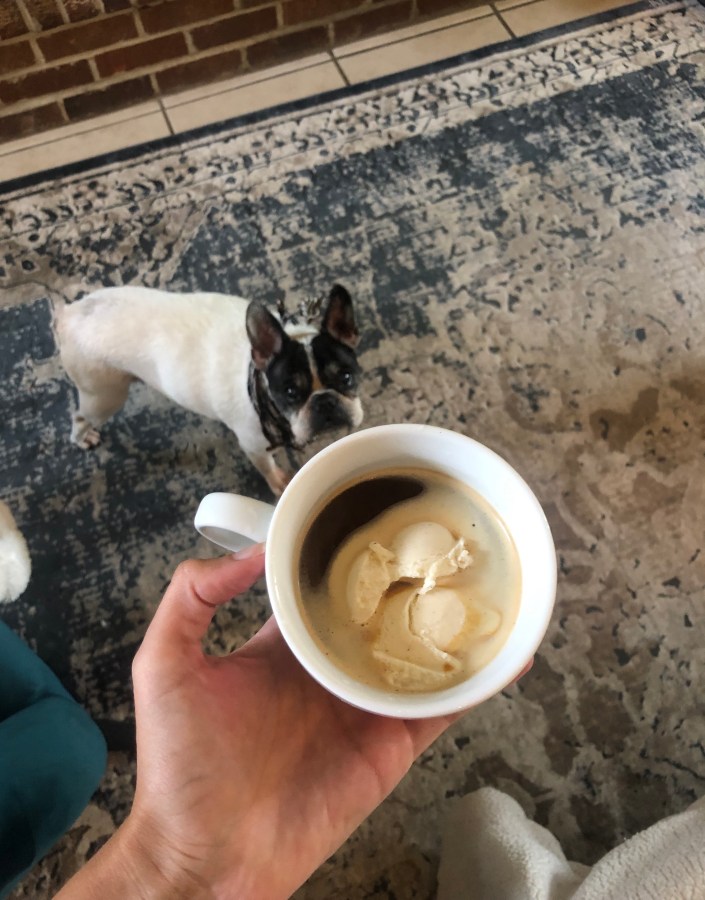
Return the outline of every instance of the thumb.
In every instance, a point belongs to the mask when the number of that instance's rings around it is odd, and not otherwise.
[[[143,647],[158,652],[158,648],[197,647],[200,651],[200,641],[205,635],[217,608],[248,588],[264,573],[264,544],[249,548],[239,556],[229,556],[208,560],[187,560],[178,566],[144,638]]]

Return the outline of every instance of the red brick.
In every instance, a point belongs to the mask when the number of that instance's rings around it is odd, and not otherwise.
[[[14,140],[28,135],[32,135],[50,128],[65,124],[64,117],[59,103],[56,102],[22,112],[0,117],[0,141]]]
[[[106,52],[96,57],[96,61],[99,73],[104,77],[174,59],[188,54],[188,50],[184,36],[180,33],[173,33]]]
[[[410,20],[412,12],[412,4],[411,0],[403,2],[376,8],[364,13],[354,15],[335,22],[333,26],[334,30],[334,46],[362,38],[393,26],[406,23]]]
[[[22,15],[13,0],[3,0],[0,3],[0,39],[7,39],[25,34],[28,30]]]
[[[41,31],[62,25],[64,22],[59,9],[55,0],[24,0],[25,5],[35,25],[35,30]]]
[[[191,33],[196,47],[200,50],[209,49],[214,47],[245,40],[252,37],[262,35],[275,30],[277,26],[276,10],[272,7],[237,15],[194,29]]]
[[[272,38],[263,42],[246,47],[247,57],[250,65],[255,68],[266,66],[282,62],[328,48],[328,32],[326,27],[321,26]]]
[[[143,76],[114,84],[104,89],[89,92],[66,98],[64,104],[69,118],[73,121],[107,113],[133,104],[151,99],[154,93],[149,76]]]
[[[235,75],[243,71],[244,67],[244,59],[241,51],[236,49],[190,62],[186,62],[157,73],[156,77],[160,90],[166,93],[207,83]]]
[[[37,42],[46,59],[51,60],[78,53],[83,53],[137,37],[137,30],[131,12],[66,28],[48,35],[38,37]]]
[[[48,93],[52,93],[87,84],[93,80],[90,68],[87,61],[83,60],[77,62],[50,68],[44,68],[40,71],[32,72],[18,78],[0,81],[0,102],[7,104],[37,97]]]
[[[35,61],[34,53],[28,40],[18,42],[3,46],[0,52],[0,76],[15,71],[32,66]]]
[[[77,22],[92,18],[102,14],[102,10],[97,0],[63,0],[64,8],[71,22]]]
[[[222,15],[226,15],[233,11],[233,0],[177,0],[177,2],[163,3],[141,9],[139,14],[145,29],[148,33],[152,33],[168,30],[203,21]]]
[[[290,0],[283,4],[283,20],[285,25],[294,25],[318,19],[330,20],[339,13],[366,6],[366,0]]]

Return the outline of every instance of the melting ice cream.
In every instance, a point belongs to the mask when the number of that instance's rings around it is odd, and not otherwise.
[[[324,649],[353,675],[370,684],[410,692],[438,690],[456,683],[487,663],[503,645],[516,614],[520,585],[520,572],[516,550],[501,520],[482,498],[444,475],[412,472],[425,481],[421,495],[395,503],[349,533],[335,549],[322,580],[302,590],[310,622]]]
[[[449,530],[439,524],[431,522],[419,522],[403,528],[395,537],[389,550],[373,539],[354,562],[351,568],[347,586],[347,595],[352,621],[363,624],[374,614],[385,593],[394,582],[422,580],[417,593],[424,594],[434,589],[439,578],[450,576],[471,564],[472,558],[466,547],[464,538],[456,539]]]
[[[371,652],[385,680],[398,689],[421,690],[440,687],[461,669],[461,661],[453,654],[474,636],[485,636],[498,629],[502,617],[495,611],[484,607],[472,599],[463,585],[454,583],[453,576],[474,562],[464,537],[455,535],[445,526],[433,521],[419,521],[404,527],[395,534],[388,548],[373,539],[352,561],[347,579],[346,596],[351,623],[361,626],[379,618]],[[371,536],[375,534],[375,524],[371,523],[365,530]],[[344,556],[347,548],[344,543],[338,554]]]

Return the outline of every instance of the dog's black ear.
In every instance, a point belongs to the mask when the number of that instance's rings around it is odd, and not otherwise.
[[[355,323],[352,301],[348,291],[342,286],[336,283],[331,290],[327,306],[323,317],[322,330],[327,332],[335,339],[352,348],[357,345],[359,338],[359,333]]]
[[[272,359],[281,352],[284,343],[288,338],[279,321],[260,303],[253,300],[248,306],[246,314],[246,328],[251,347],[252,359],[257,369],[265,369]]]

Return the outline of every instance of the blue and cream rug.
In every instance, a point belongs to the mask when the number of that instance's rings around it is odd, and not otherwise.
[[[569,857],[589,863],[629,835],[705,794],[705,449],[705,10],[693,2],[647,4],[414,72],[13,186],[0,195],[0,495],[13,509],[31,549],[35,571],[25,597],[0,613],[37,650],[106,730],[114,751],[101,789],[79,822],[16,895],[47,899],[127,813],[134,783],[130,662],[176,562],[211,552],[190,524],[200,496],[214,489],[233,489],[265,497],[266,489],[224,428],[178,409],[144,388],[135,388],[126,409],[106,426],[100,449],[85,454],[68,443],[71,389],[59,366],[50,329],[50,297],[73,299],[94,286],[129,283],[181,290],[210,289],[273,301],[318,296],[335,280],[347,284],[358,304],[368,426],[390,421],[430,422],[470,434],[502,453],[532,483],[552,522],[561,562],[556,615],[530,677],[466,716],[426,753],[397,791],[299,893],[299,898],[432,898],[443,815],[452,798],[486,784],[505,790],[561,840]],[[265,594],[257,589],[219,615],[212,644],[224,650],[240,645],[268,615]]]

